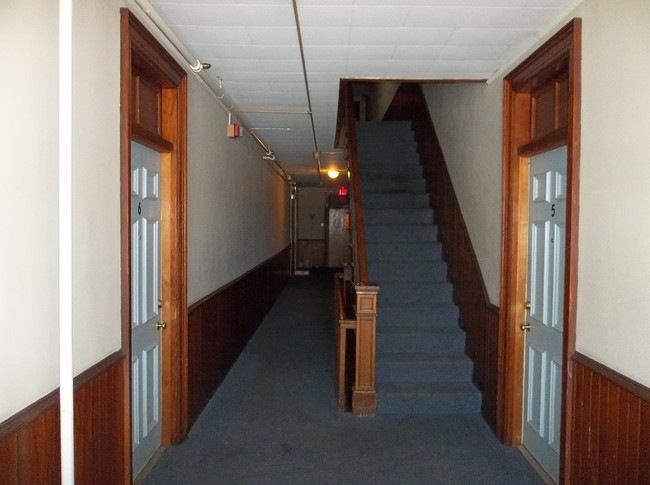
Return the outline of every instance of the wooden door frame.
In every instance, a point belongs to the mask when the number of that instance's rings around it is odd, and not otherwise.
[[[162,333],[161,344],[162,379],[161,388],[162,445],[167,445],[179,442],[186,436],[188,425],[187,328],[188,315],[187,300],[187,108],[187,74],[127,8],[121,11],[121,97],[120,120],[121,288],[122,350],[124,354],[124,431],[125,483],[131,483],[131,456],[132,452],[131,423],[131,209],[131,141],[137,141],[161,153],[161,246],[162,314],[167,327]],[[135,71],[142,72],[160,85],[160,116],[159,133],[151,133],[137,124],[135,92],[132,75]]]
[[[524,336],[520,326],[525,320],[526,282],[528,255],[528,160],[532,155],[567,144],[567,208],[564,287],[564,314],[561,439],[560,462],[560,482],[570,475],[570,461],[573,391],[572,373],[575,348],[578,242],[578,204],[580,136],[581,36],[581,19],[574,19],[504,78],[504,89],[502,234],[499,341],[499,356],[497,412],[497,432],[504,442],[517,446],[522,443],[523,415],[523,388]],[[561,62],[568,63],[568,121],[567,126],[535,141],[531,141],[531,85],[535,79]]]

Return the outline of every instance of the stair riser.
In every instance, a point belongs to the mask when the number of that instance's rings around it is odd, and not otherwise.
[[[384,284],[381,288],[378,298],[381,303],[388,304],[419,304],[423,303],[427,304],[450,303],[452,302],[453,287],[447,283],[442,284],[435,284],[434,286],[426,285],[414,288],[397,286]]]
[[[420,194],[426,192],[426,186],[424,178],[406,179],[393,178],[389,179],[381,179],[367,178],[361,181],[362,194],[379,193],[399,193],[403,192],[408,193]]]
[[[377,336],[376,349],[377,353],[399,353],[404,352],[437,353],[440,355],[446,355],[463,354],[465,345],[465,334],[460,331],[448,334],[440,333],[433,336],[425,336],[413,335],[401,336],[392,334],[389,336],[382,335],[380,331]]]
[[[389,311],[380,303],[378,306],[377,325],[377,329],[389,327],[411,327],[424,325],[428,326],[432,329],[458,329],[458,310],[454,308],[444,311],[438,311],[432,314],[421,312],[409,312],[408,310],[394,311]]]
[[[394,164],[373,164],[370,162],[360,163],[360,175],[362,179],[368,176],[371,178],[382,178],[386,179],[391,178],[423,178],[423,168],[418,164],[413,163],[412,162],[405,166]]]
[[[420,244],[397,243],[377,244],[368,243],[366,247],[367,255],[367,260],[369,263],[373,261],[383,262],[394,261],[433,261],[440,260],[442,256],[442,249],[440,243]]]
[[[433,224],[433,209],[422,208],[420,209],[378,209],[374,210],[368,209],[364,209],[364,226],[368,226],[378,224]]]
[[[367,242],[410,242],[429,241],[433,242],[437,241],[437,227],[433,225],[372,225],[365,227],[365,236]]]
[[[364,208],[371,209],[424,209],[429,208],[429,198],[428,194],[364,194],[362,202]]]
[[[398,141],[407,139],[412,140],[413,134],[411,127],[411,123],[407,121],[401,122],[393,122],[389,123],[381,122],[366,122],[357,124],[357,134],[359,138],[363,138],[365,136],[380,143],[385,140],[389,143],[394,139]]]
[[[397,394],[383,392],[378,387],[378,414],[472,414],[480,412],[481,399],[479,393],[440,394],[434,393],[429,395],[397,393]]]
[[[401,279],[411,281],[421,280],[431,282],[442,282],[446,281],[447,267],[446,263],[442,262],[438,263],[424,263],[415,262],[411,263],[368,263],[368,271],[372,281],[379,283]]]
[[[376,164],[378,163],[403,165],[407,163],[406,161],[414,161],[419,164],[417,149],[412,140],[396,140],[391,143],[379,144],[375,143],[371,144],[363,143],[357,146],[359,150],[359,161],[369,162],[371,164]]]
[[[457,382],[462,381],[467,382],[471,379],[472,373],[472,361],[464,362],[423,363],[417,362],[403,363],[381,362],[381,356],[377,355],[376,376],[377,387],[381,387],[382,382],[399,382],[422,383],[422,384],[434,382]]]

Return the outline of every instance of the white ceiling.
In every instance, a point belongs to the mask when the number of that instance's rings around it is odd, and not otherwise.
[[[343,78],[456,79],[487,79],[528,46],[577,1],[571,0],[297,0],[311,102],[318,150],[325,152],[333,150],[338,100],[339,79]],[[275,153],[279,161],[300,185],[319,185],[319,180],[313,155],[315,147],[309,109],[292,0],[150,0],[154,8],[195,57],[213,65],[208,72],[214,79],[221,78],[224,89],[248,122]],[[291,114],[254,113],[263,110],[296,112]]]

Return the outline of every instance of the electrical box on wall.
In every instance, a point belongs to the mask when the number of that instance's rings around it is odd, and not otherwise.
[[[229,123],[227,127],[227,136],[230,138],[237,138],[241,136],[242,134],[242,127],[236,124],[232,123]]]

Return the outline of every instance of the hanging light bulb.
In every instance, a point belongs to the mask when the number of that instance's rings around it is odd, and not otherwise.
[[[328,170],[327,175],[332,179],[336,179],[339,175],[339,174],[338,170],[333,169],[329,169],[331,170]]]

